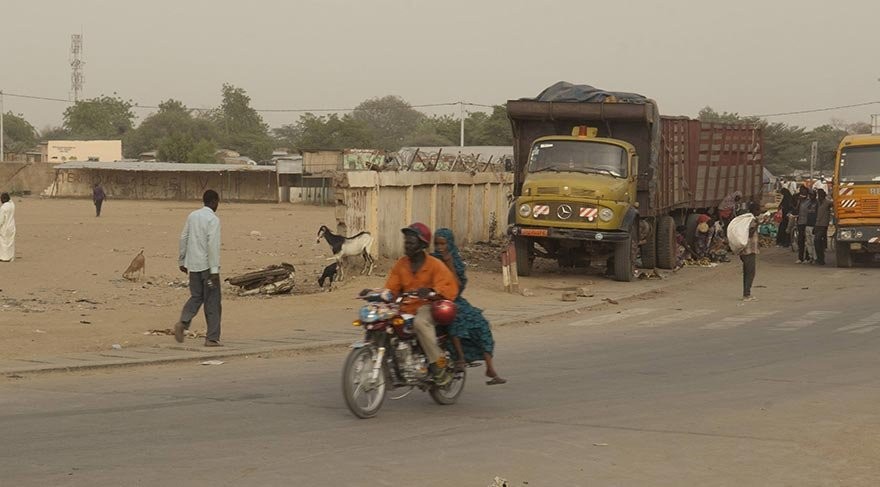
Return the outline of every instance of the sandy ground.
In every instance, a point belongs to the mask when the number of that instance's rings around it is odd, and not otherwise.
[[[106,350],[116,343],[124,347],[166,343],[171,337],[145,335],[149,330],[171,328],[188,296],[186,276],[177,269],[178,236],[187,214],[200,206],[199,202],[106,201],[101,218],[95,218],[92,201],[25,198],[16,198],[17,261],[0,266],[0,358],[39,357],[61,353]],[[296,267],[297,284],[294,294],[274,297],[238,297],[229,285],[223,285],[223,339],[282,336],[305,324],[331,328],[349,324],[356,311],[355,293],[364,287],[380,287],[392,262],[382,258],[372,278],[358,276],[360,261],[350,263],[349,277],[335,293],[320,292],[316,282],[331,252],[326,242],[315,243],[317,230],[323,223],[334,228],[334,208],[300,205],[242,204],[221,203],[218,213],[222,223],[221,274],[223,278],[286,261]],[[501,289],[497,248],[477,244],[465,257],[470,262],[468,297],[480,307],[522,304],[523,296],[504,293]],[[558,275],[554,271],[539,278],[525,279],[523,285],[542,295],[600,280],[603,286],[625,285],[582,273]],[[129,282],[120,276],[142,247],[146,258],[146,277],[138,282]],[[193,320],[193,330],[205,330],[202,315]]]

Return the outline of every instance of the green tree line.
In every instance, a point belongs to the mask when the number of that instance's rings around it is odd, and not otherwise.
[[[364,100],[349,113],[322,115],[303,113],[295,122],[271,129],[251,105],[251,100],[244,89],[226,83],[221,88],[221,104],[212,110],[193,110],[173,98],[160,103],[157,110],[135,125],[134,103],[115,94],[79,101],[64,110],[62,127],[48,127],[39,133],[21,114],[7,113],[5,119],[5,151],[22,152],[33,148],[39,140],[60,139],[122,139],[125,158],[135,158],[144,151],[157,150],[159,161],[202,163],[214,162],[217,148],[231,149],[256,160],[267,160],[276,146],[293,150],[363,148],[393,151],[405,146],[435,146],[458,145],[460,135],[460,120],[450,115],[425,115],[398,96],[388,96]],[[765,165],[775,174],[786,174],[798,169],[808,169],[811,141],[818,141],[818,171],[829,171],[833,166],[834,153],[841,138],[848,134],[871,132],[868,123],[847,124],[837,121],[808,130],[803,127],[725,112],[720,113],[707,106],[697,116],[702,121],[755,124],[763,128]],[[489,113],[478,111],[468,113],[465,119],[465,145],[512,145],[512,135],[505,107],[497,104]]]

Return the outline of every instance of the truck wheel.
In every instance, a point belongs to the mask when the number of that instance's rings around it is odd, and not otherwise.
[[[643,220],[651,226],[651,231],[647,240],[644,244],[640,246],[641,267],[645,269],[654,269],[657,264],[657,254],[654,221],[652,220]],[[639,241],[642,238],[640,233]]]
[[[514,243],[516,255],[517,275],[525,277],[530,276],[532,271],[532,264],[534,259],[533,252],[533,243],[529,238],[518,236],[514,238]]]
[[[634,251],[638,241],[637,228],[637,224],[632,224],[629,230],[629,237],[625,240],[615,244],[613,262],[614,277],[616,281],[623,282],[628,282],[632,281],[634,274]]]
[[[686,221],[685,240],[692,250],[694,248],[696,229],[698,225],[699,213],[689,214]]]
[[[661,216],[657,226],[656,239],[657,261],[657,266],[662,269],[674,269],[677,258],[677,248],[675,230],[675,220],[670,216]]]
[[[852,255],[848,243],[844,242],[836,242],[835,249],[836,259],[836,263],[837,267],[844,268],[848,268],[852,267]]]

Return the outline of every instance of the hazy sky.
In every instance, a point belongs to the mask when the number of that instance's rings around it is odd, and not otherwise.
[[[702,106],[745,114],[765,114],[880,100],[880,65],[878,61],[880,1],[874,0],[662,0],[571,1],[475,0],[406,1],[400,0],[239,0],[0,0],[0,91],[67,99],[70,93],[69,35],[84,32],[85,98],[114,92],[148,106],[173,97],[192,107],[213,107],[219,103],[221,83],[230,82],[247,90],[255,108],[351,108],[366,98],[395,94],[416,105],[460,100],[489,104],[534,95],[557,80],[591,84],[605,89],[635,91],[656,99],[663,114],[695,116]],[[60,123],[65,104],[6,97],[6,110],[23,113],[37,128]],[[880,105],[773,119],[812,127],[837,118],[868,122],[870,113],[880,113]],[[298,113],[262,114],[272,127],[296,121]],[[136,110],[141,120],[149,110]]]

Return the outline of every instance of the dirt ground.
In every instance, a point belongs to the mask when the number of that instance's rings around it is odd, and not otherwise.
[[[171,328],[188,296],[186,276],[177,269],[178,236],[187,214],[201,206],[196,202],[106,200],[101,217],[96,219],[91,201],[16,197],[16,261],[0,265],[0,358],[34,357],[109,349],[114,343],[126,347],[166,343],[170,337],[144,334],[150,330]],[[321,293],[316,281],[331,254],[325,241],[316,244],[317,229],[323,224],[334,227],[334,208],[305,205],[241,204],[221,203],[218,213],[222,223],[221,277],[225,278],[272,264],[289,263],[296,267],[296,287],[292,295],[239,297],[229,285],[223,285],[223,335],[224,339],[282,336],[306,322],[329,329],[349,323],[359,302],[351,298],[362,288],[381,286],[393,261],[381,258],[372,278],[358,276],[359,262],[351,261],[347,279],[335,293]],[[476,244],[462,251],[470,266],[468,296],[478,306],[518,305],[524,297],[502,292],[497,245]],[[541,278],[524,279],[522,286],[557,296],[560,289],[572,289],[597,278],[585,273],[566,275],[551,273]],[[146,278],[131,283],[120,276],[142,247],[146,258]],[[201,314],[193,323],[193,330],[205,329]],[[627,284],[604,281],[610,286]]]

